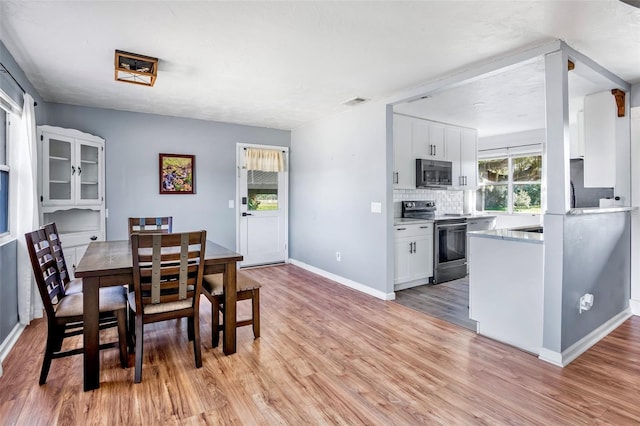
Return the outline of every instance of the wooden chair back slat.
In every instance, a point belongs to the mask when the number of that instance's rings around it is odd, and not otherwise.
[[[46,235],[51,249],[51,253],[56,260],[59,273],[64,286],[65,290],[70,281],[70,276],[64,255],[56,223],[49,223],[40,227],[44,230]]]
[[[128,220],[129,226],[129,236],[131,236],[134,232],[142,234],[149,233],[159,233],[168,234],[172,233],[172,216],[166,217],[150,217],[134,218],[130,217]]]
[[[199,303],[199,297],[202,283],[204,250],[206,246],[206,231],[171,234],[143,234],[135,233],[131,235],[134,275],[134,286],[136,302],[136,312],[143,310],[145,305],[173,302],[192,298],[194,304]]]
[[[48,239],[43,228],[25,234],[26,243],[36,283],[47,315],[49,319],[55,318],[55,306],[64,296],[64,286],[56,267],[56,260],[52,254]]]

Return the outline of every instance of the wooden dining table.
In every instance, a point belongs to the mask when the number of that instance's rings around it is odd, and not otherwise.
[[[84,391],[96,389],[100,387],[99,332],[99,288],[133,283],[133,274],[131,245],[129,240],[92,242],[75,269],[75,277],[83,279],[84,335]],[[206,243],[204,274],[211,274],[220,273],[224,274],[224,307],[223,353],[227,355],[236,353],[236,276],[237,262],[242,261],[244,256],[210,241]]]

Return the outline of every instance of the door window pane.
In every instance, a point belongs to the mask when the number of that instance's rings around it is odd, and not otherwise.
[[[278,210],[278,172],[269,172],[254,170],[248,170],[247,174],[248,196],[248,210],[258,211],[273,210]]]

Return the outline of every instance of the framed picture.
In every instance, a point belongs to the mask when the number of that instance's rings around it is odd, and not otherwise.
[[[162,153],[159,156],[159,181],[160,194],[194,194],[195,182],[195,155],[168,154]]]

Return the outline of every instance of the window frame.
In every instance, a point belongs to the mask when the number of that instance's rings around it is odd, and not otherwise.
[[[508,177],[506,184],[507,188],[507,211],[491,210],[482,209],[481,212],[494,214],[525,215],[541,215],[543,212],[543,203],[542,199],[544,167],[543,154],[541,151],[518,152],[509,153],[507,148],[507,152],[501,152],[494,155],[483,156],[477,160],[477,165],[479,180],[476,192],[487,186],[494,186],[505,185],[505,183],[497,182],[492,182],[487,184],[483,184],[480,179],[480,162],[503,159],[507,159]],[[540,185],[540,212],[523,212],[515,211],[514,206],[514,185]],[[541,161],[541,166],[540,180],[534,181],[514,181],[514,159],[524,157],[540,157]]]
[[[11,170],[9,166],[9,142],[10,134],[9,129],[10,123],[9,121],[11,112],[0,107],[0,112],[5,114],[4,121],[4,147],[0,146],[0,149],[4,149],[4,163],[0,163],[0,172],[6,172],[7,176],[7,191],[8,193],[6,210],[7,224],[7,230],[4,232],[0,232],[0,244],[5,242],[11,235],[12,224],[11,221],[12,216],[11,211],[11,203],[12,199],[11,186]]]

